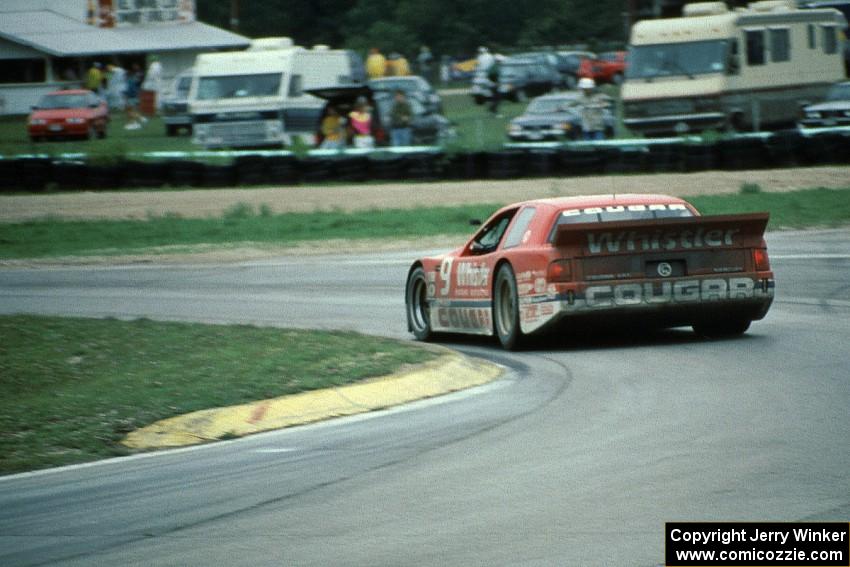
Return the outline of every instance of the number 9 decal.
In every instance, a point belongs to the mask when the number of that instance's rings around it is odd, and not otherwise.
[[[449,292],[451,281],[451,270],[453,262],[453,258],[449,257],[448,258],[444,258],[440,266],[440,277],[443,283],[443,286],[440,290],[440,295],[444,296],[449,294]]]

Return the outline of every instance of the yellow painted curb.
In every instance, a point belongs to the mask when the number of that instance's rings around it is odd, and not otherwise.
[[[367,412],[485,384],[499,377],[503,370],[494,364],[464,356],[447,349],[440,349],[444,354],[437,359],[412,369],[363,382],[339,387],[302,393],[229,407],[204,410],[163,420],[129,433],[121,443],[135,449],[151,449],[191,445],[231,437],[235,437],[343,416]]]

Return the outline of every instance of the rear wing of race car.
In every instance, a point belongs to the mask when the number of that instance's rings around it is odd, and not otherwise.
[[[769,218],[769,213],[740,214],[605,222],[565,224],[559,225],[554,229],[550,240],[556,247],[568,247],[574,249],[574,254],[587,257],[610,255],[678,251],[764,247],[764,234]]]

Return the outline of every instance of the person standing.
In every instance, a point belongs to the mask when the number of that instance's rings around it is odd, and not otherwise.
[[[141,129],[143,123],[147,120],[138,113],[139,98],[143,76],[140,66],[134,62],[130,71],[127,75],[125,92],[127,121],[124,129],[131,130]]]
[[[496,61],[495,57],[490,53],[487,47],[482,46],[478,48],[477,65],[477,71],[481,72],[486,77],[490,68]]]
[[[162,75],[163,70],[162,65],[156,55],[150,56],[151,62],[145,75],[141,89],[153,93],[153,110],[156,111],[160,108],[161,103]]]
[[[417,59],[418,71],[420,75],[433,82],[433,78],[431,75],[432,64],[434,59],[429,47],[423,44],[420,49]]]
[[[354,135],[353,139],[355,148],[374,148],[374,139],[372,135],[372,117],[367,100],[363,97],[359,97],[356,102],[355,107],[348,115],[349,123]]]
[[[119,109],[126,108],[125,96],[126,84],[127,81],[126,72],[119,64],[115,63],[108,66],[107,93],[107,98],[110,109]]]
[[[327,114],[321,121],[320,129],[323,139],[320,145],[320,149],[343,149],[345,144],[344,135],[344,127],[342,118],[336,108],[332,106],[328,108]]]
[[[387,62],[385,57],[380,52],[378,48],[372,47],[366,61],[366,71],[369,79],[377,79],[385,76],[387,68]]]
[[[501,65],[499,59],[495,57],[486,72],[487,78],[490,84],[491,92],[489,109],[492,115],[496,117],[502,117],[499,113],[499,107],[501,99],[500,83]]]
[[[411,106],[403,90],[396,90],[394,97],[394,102],[390,114],[390,131],[391,145],[395,147],[412,146],[412,132],[411,125],[413,117],[413,112]]]
[[[98,62],[94,62],[87,72],[86,77],[85,84],[85,88],[97,94],[101,94],[103,79],[102,65]]]
[[[596,86],[595,82],[592,78],[584,77],[579,80],[578,87],[582,94],[579,100],[581,108],[581,124],[584,140],[604,140],[605,130],[605,112],[609,105],[608,97],[601,93],[596,93]]]

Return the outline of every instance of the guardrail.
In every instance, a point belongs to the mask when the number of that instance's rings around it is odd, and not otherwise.
[[[790,167],[850,163],[850,127],[813,130],[791,130],[768,133],[739,135],[707,143],[698,138],[639,139],[592,142],[507,144],[501,150],[460,153],[445,152],[439,147],[392,148],[375,150],[314,150],[300,156],[287,151],[217,151],[136,153],[117,161],[93,159],[84,154],[20,155],[0,159],[0,192],[175,187],[222,187],[244,185],[294,185],[337,181],[354,182],[373,180],[453,180],[580,176],[585,175],[700,171],[714,169],[733,170]]]

